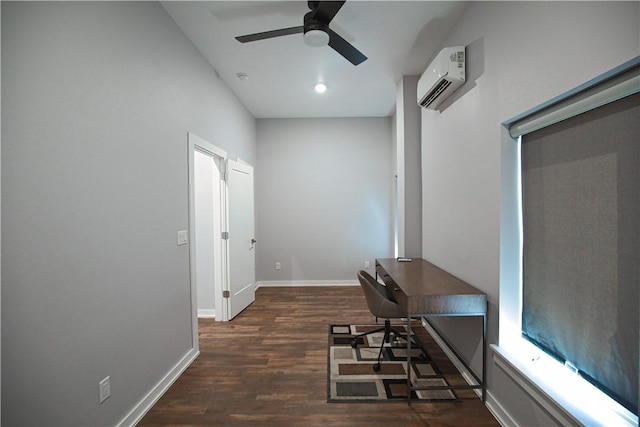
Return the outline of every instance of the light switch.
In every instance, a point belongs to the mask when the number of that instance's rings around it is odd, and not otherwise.
[[[177,245],[179,246],[184,245],[188,243],[188,234],[187,230],[182,230],[177,232]]]

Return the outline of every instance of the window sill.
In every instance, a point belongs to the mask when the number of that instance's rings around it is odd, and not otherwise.
[[[521,345],[507,348],[503,346],[491,345],[494,362],[521,387],[542,407],[562,425],[581,425],[588,426],[592,425],[623,426],[638,426],[638,417],[622,407],[602,392],[577,375],[572,373],[558,362],[523,339]]]

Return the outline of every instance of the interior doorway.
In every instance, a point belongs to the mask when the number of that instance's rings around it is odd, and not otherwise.
[[[215,318],[216,312],[215,301],[216,285],[222,285],[222,244],[221,240],[223,219],[222,212],[222,188],[220,184],[224,159],[210,153],[201,151],[197,146],[194,152],[194,197],[195,261],[195,270],[197,293],[197,311],[198,317]]]
[[[190,271],[194,344],[197,343],[198,317],[212,317],[219,321],[229,321],[255,299],[254,211],[253,168],[245,163],[228,159],[225,151],[189,132],[188,136],[189,178],[189,229]]]
[[[192,133],[188,133],[188,170],[189,192],[189,250],[193,345],[198,349],[198,317],[211,317],[221,320],[223,316],[223,292],[226,288],[227,250],[221,235],[226,223],[226,187],[222,179],[227,156],[226,152]]]

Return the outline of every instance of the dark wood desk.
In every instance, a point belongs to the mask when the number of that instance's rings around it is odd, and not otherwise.
[[[401,262],[394,258],[387,259],[376,259],[376,275],[392,290],[397,301],[407,312],[407,332],[411,336],[411,319],[435,316],[481,316],[483,320],[482,331],[482,378],[481,380],[463,359],[459,358],[478,384],[466,386],[434,387],[415,387],[411,385],[410,378],[411,354],[410,349],[411,341],[407,341],[407,393],[409,404],[411,400],[411,391],[448,388],[482,389],[482,401],[486,402],[486,342],[487,320],[487,295],[465,282],[423,259],[414,259],[409,262]]]

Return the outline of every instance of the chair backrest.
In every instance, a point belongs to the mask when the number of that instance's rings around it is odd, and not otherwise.
[[[390,300],[387,296],[385,286],[377,282],[370,274],[363,270],[360,270],[357,275],[367,302],[367,306],[373,315],[380,318],[401,318],[406,316],[400,305],[395,302]]]

